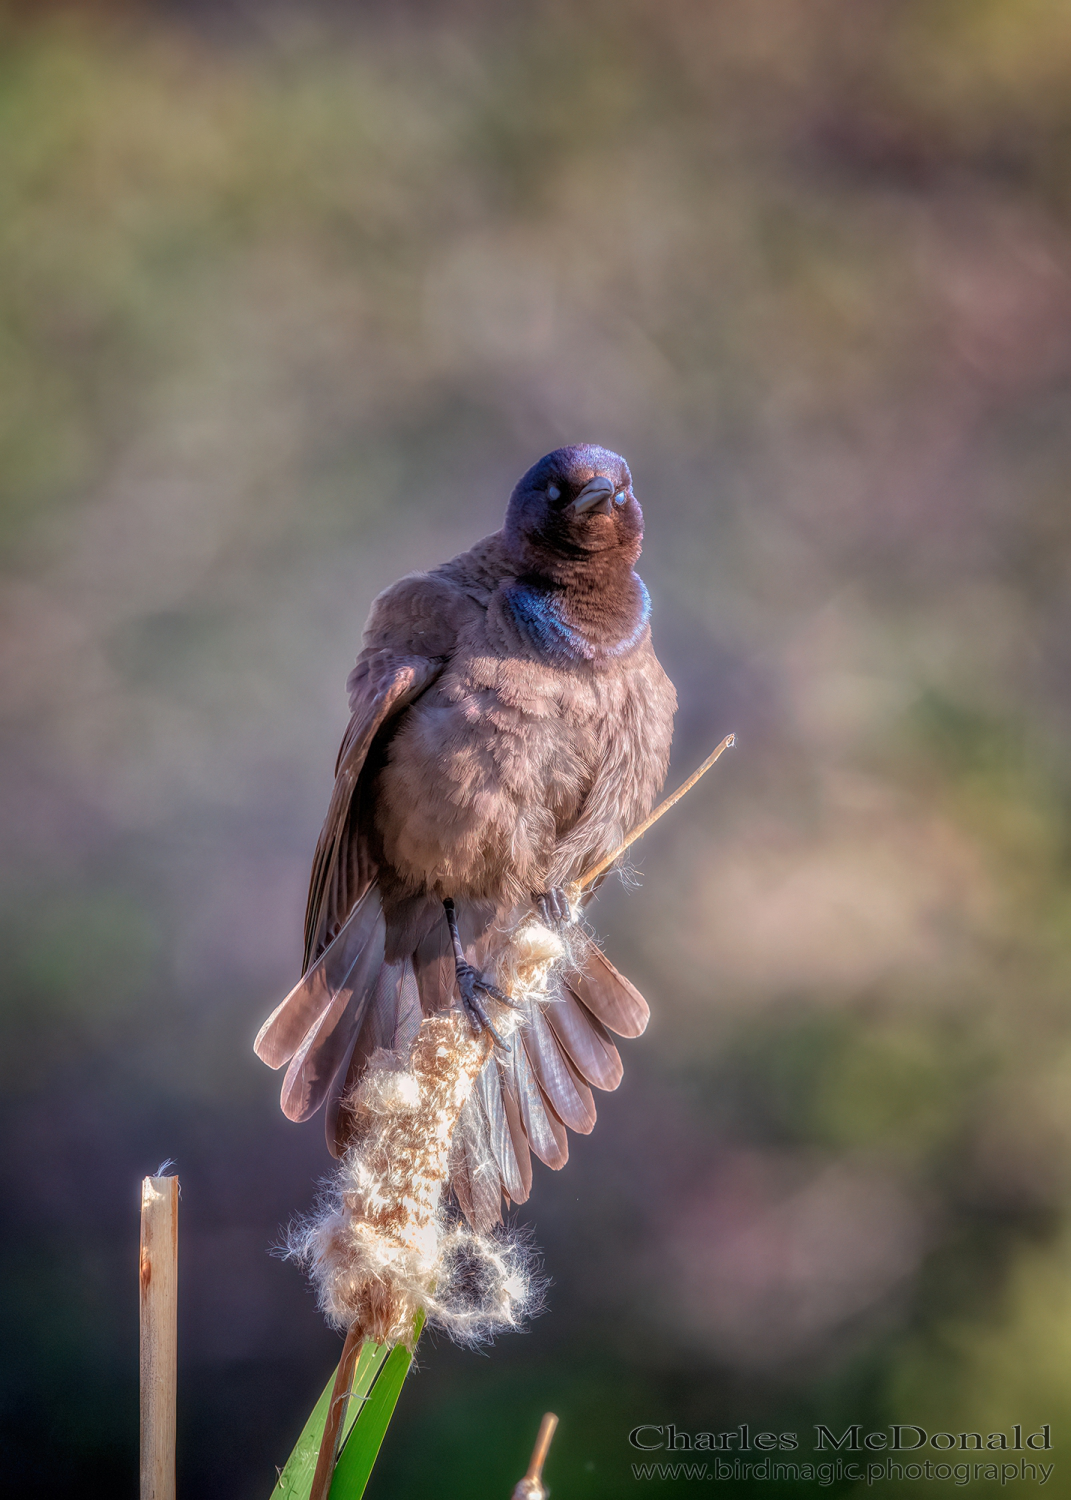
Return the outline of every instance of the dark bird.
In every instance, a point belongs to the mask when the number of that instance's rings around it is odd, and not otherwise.
[[[306,915],[304,976],[262,1028],[255,1050],[273,1068],[288,1065],[280,1102],[289,1118],[303,1121],[329,1099],[327,1134],[335,1155],[347,1146],[345,1099],[378,1049],[406,1052],[424,1016],[461,1003],[475,1026],[493,1029],[489,1012],[508,999],[495,985],[496,963],[517,927],[538,912],[545,924],[564,931],[569,958],[552,977],[548,999],[527,1002],[509,1043],[495,1047],[461,1116],[451,1158],[451,1184],[466,1216],[479,1229],[499,1221],[502,1197],[523,1203],[531,1185],[530,1150],[555,1169],[567,1160],[567,1128],[589,1132],[596,1118],[590,1086],[613,1090],[621,1078],[621,1062],[610,1035],[638,1036],[650,1014],[644,999],[576,925],[565,890],[648,813],[666,772],[676,699],[651,646],[648,594],[636,571],[644,525],[626,462],[602,447],[582,445],[554,450],[526,472],[512,493],[502,529],[431,572],[408,575],[375,598],[348,688],[352,714],[338,757],[334,790],[315,854]],[[477,1166],[493,1159],[495,1182]]]

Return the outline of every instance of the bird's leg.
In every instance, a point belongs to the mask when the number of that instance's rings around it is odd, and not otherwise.
[[[535,895],[533,901],[545,926],[554,930],[559,930],[573,920],[570,905],[563,887],[552,887],[546,891]]]
[[[445,898],[443,902],[453,949],[457,982],[463,1005],[476,1032],[486,1029],[500,1046],[509,1051],[508,1045],[492,1024],[478,996],[479,991],[506,1005],[511,1005],[509,998],[497,987],[483,977],[475,967],[466,961],[460,939],[455,906],[452,898]]]

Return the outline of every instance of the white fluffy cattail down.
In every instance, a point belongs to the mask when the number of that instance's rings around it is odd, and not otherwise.
[[[349,1118],[349,1143],[318,1213],[296,1226],[289,1237],[288,1252],[308,1268],[329,1322],[379,1343],[411,1342],[418,1309],[460,1342],[473,1343],[519,1325],[538,1299],[539,1284],[532,1276],[525,1247],[505,1230],[476,1230],[457,1212],[444,1191],[451,1177],[455,1129],[481,1071],[492,1062],[494,1039],[489,1031],[476,1032],[460,1009],[425,1016],[407,1053],[379,1049],[341,1107]],[[564,941],[543,925],[529,920],[516,930],[500,951],[496,977],[514,1005],[488,1002],[495,1028],[507,1047],[522,1045],[516,1031],[527,1008],[547,1001],[549,976],[567,955]],[[498,1183],[498,1166],[491,1157],[474,1168]]]

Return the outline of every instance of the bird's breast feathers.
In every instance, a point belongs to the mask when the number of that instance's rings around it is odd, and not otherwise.
[[[483,639],[460,645],[440,677],[401,717],[374,797],[384,856],[397,875],[415,887],[426,883],[472,895],[493,895],[505,882],[527,891],[544,888],[562,840],[576,827],[595,788],[614,814],[605,833],[607,851],[629,820],[643,815],[664,775],[672,716],[671,690],[650,650],[637,652],[631,664],[615,660],[612,671],[600,670],[592,662],[564,672],[560,664],[502,655]]]

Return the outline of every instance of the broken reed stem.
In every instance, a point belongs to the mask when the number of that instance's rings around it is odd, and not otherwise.
[[[533,1450],[527,1472],[515,1487],[511,1500],[545,1500],[547,1492],[542,1482],[542,1470],[559,1420],[556,1414],[548,1412],[543,1417]]]
[[[354,1323],[347,1332],[335,1379],[308,1500],[328,1500],[337,1454],[338,1439],[347,1406],[356,1366],[364,1340],[358,1324]]]
[[[179,1182],[176,1176],[146,1177],[142,1183],[139,1280],[140,1288],[140,1500],[175,1500],[175,1474],[177,1367],[177,1217]]]
[[[707,759],[668,797],[644,820],[633,829],[615,850],[585,872],[576,883],[577,888],[585,888],[608,869],[637,840],[657,821],[681,799],[714,764],[726,749],[735,745],[735,733],[730,733]]]

